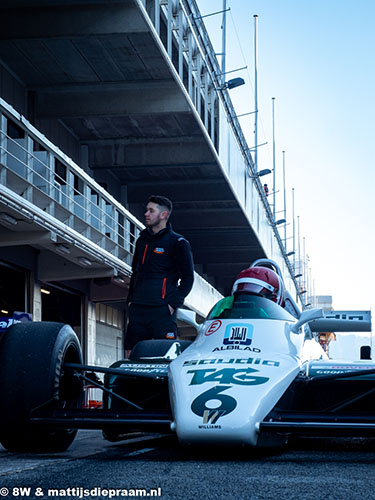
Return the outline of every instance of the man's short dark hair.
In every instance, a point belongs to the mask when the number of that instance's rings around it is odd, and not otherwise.
[[[148,200],[147,203],[151,202],[156,204],[167,210],[169,214],[169,217],[171,214],[173,209],[173,205],[171,201],[166,197],[159,195],[151,195]]]

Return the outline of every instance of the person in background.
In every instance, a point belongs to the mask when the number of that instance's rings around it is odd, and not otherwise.
[[[146,228],[141,232],[136,244],[132,264],[132,273],[127,301],[129,309],[129,320],[125,340],[126,358],[130,356],[131,350],[138,341],[151,339],[177,339],[177,330],[176,311],[183,303],[185,298],[192,289],[194,278],[194,271],[192,254],[189,242],[181,235],[173,231],[169,219],[172,212],[172,202],[164,196],[154,195],[148,199],[144,216]]]

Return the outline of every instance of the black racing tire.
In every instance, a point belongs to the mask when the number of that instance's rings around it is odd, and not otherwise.
[[[7,330],[0,344],[0,398],[1,402],[0,419],[0,442],[7,449],[11,451],[56,452],[65,451],[75,438],[76,429],[52,428],[31,424],[29,419],[33,410],[45,406],[49,408],[74,408],[82,399],[82,383],[73,375],[64,372],[62,367],[65,362],[82,363],[82,351],[77,336],[70,326],[59,323],[47,322],[26,322],[14,325]]]
[[[155,339],[153,340],[146,340],[138,342],[135,346],[131,352],[130,359],[133,360],[138,360],[142,358],[149,358],[147,357],[156,358],[160,358],[164,356],[175,342],[179,343],[180,345],[181,352],[191,345],[192,341],[182,340]]]

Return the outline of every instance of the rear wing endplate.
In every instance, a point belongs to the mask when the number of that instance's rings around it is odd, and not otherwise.
[[[371,311],[324,311],[324,317],[310,322],[309,324],[310,328],[313,332],[371,332]]]

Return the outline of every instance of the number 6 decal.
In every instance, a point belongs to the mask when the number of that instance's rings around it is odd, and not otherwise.
[[[204,418],[204,423],[210,421],[214,424],[218,419],[220,417],[229,414],[236,408],[237,404],[236,400],[232,397],[227,395],[219,394],[232,386],[217,386],[206,391],[200,395],[192,402],[191,409],[196,415]],[[222,404],[216,408],[210,408],[205,405],[212,400],[219,400]]]

